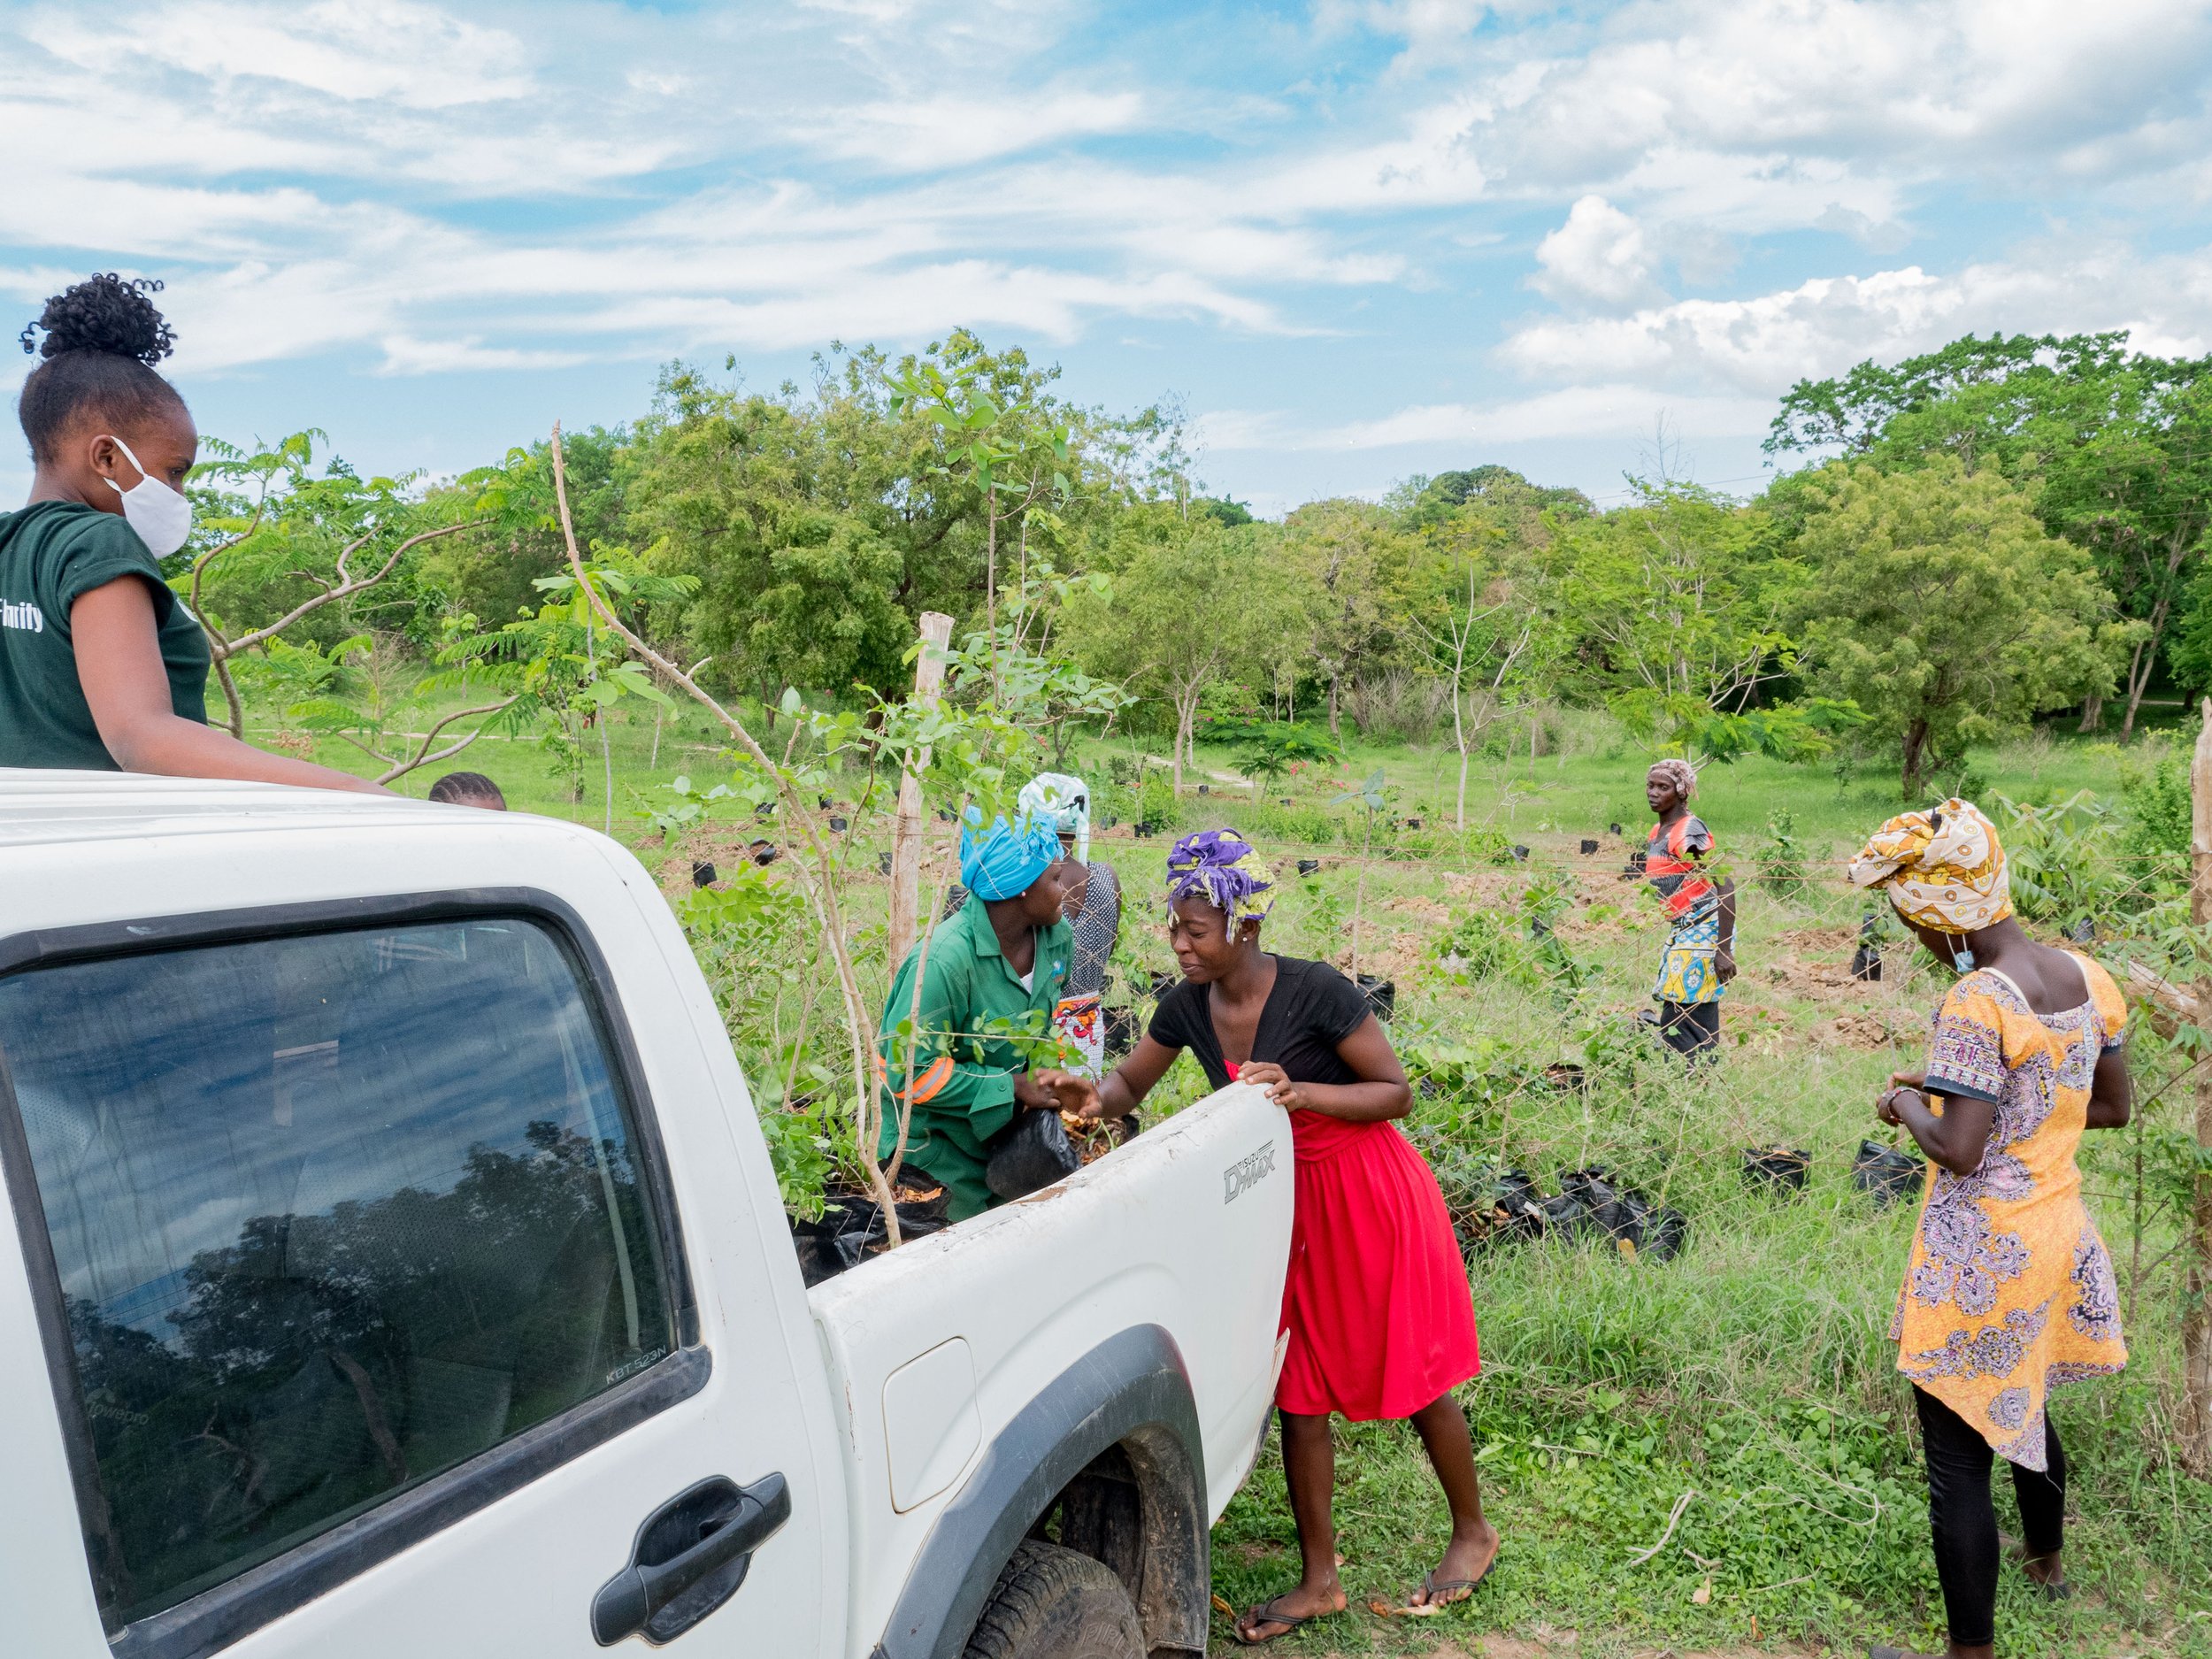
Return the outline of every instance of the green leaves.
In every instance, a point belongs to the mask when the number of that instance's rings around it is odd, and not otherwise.
[[[1770,704],[1741,713],[1717,711],[1703,699],[1686,693],[1666,694],[1641,687],[1609,699],[1608,706],[1632,733],[1663,752],[1697,756],[1726,763],[1755,752],[1789,764],[1816,760],[1832,752],[1839,737],[1867,722],[1867,717],[1848,699],[1812,697]]]
[[[1306,764],[1332,764],[1341,759],[1341,748],[1325,732],[1301,723],[1233,718],[1210,722],[1206,734],[1213,741],[1226,742],[1237,754],[1239,766],[1248,776],[1274,780]]]
[[[804,926],[804,901],[790,887],[764,869],[746,861],[728,870],[716,886],[695,888],[676,905],[677,916],[688,931],[747,935]],[[724,792],[718,790],[703,798],[710,801]]]
[[[1805,488],[1816,507],[1796,544],[1810,576],[1793,606],[1802,635],[1804,675],[1821,695],[1857,706],[1871,734],[1898,745],[1906,794],[1916,795],[1923,773],[1962,753],[1968,743],[1990,741],[2022,729],[2032,716],[2110,687],[2123,641],[2108,631],[2113,603],[2083,550],[2046,534],[2025,496],[1991,470],[1970,474],[1951,459],[1937,459],[1917,472],[1884,474],[1870,465],[1833,464]]]
[[[1359,787],[1339,794],[1332,797],[1331,804],[1358,804],[1371,815],[1386,810],[1395,790],[1388,782],[1386,772],[1379,767]]]

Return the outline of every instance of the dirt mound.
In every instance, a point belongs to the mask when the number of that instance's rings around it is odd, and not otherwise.
[[[1893,1016],[1876,1011],[1839,1015],[1819,1025],[1813,1031],[1815,1047],[1838,1047],[1863,1050],[1879,1049],[1909,1041],[1917,1033]]]

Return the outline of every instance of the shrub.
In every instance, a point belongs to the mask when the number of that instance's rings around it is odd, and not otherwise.
[[[1498,979],[1534,989],[1544,983],[1533,948],[1518,920],[1491,910],[1458,912],[1438,936],[1434,946],[1447,972],[1469,981]]]
[[[1796,835],[1793,814],[1785,806],[1770,814],[1766,825],[1766,839],[1755,850],[1755,859],[1761,884],[1781,897],[1794,898],[1803,892],[1807,877],[1805,852]]]
[[[1231,816],[1232,822],[1258,844],[1279,843],[1326,844],[1338,840],[1341,820],[1336,816],[1313,807],[1284,807],[1261,803],[1238,807]]]
[[[2008,861],[2012,896],[2018,912],[2026,919],[2054,925],[2068,932],[2116,915],[2145,909],[2151,896],[2116,860],[2120,826],[2091,792],[2083,790],[2062,801],[2041,805],[2022,804],[2001,795],[1993,796]]]
[[[1147,777],[1137,792],[1136,809],[1141,820],[1157,825],[1172,826],[1179,817],[1179,804],[1170,779],[1155,772]]]
[[[1362,735],[1372,741],[1394,740],[1425,746],[1449,724],[1451,691],[1448,682],[1401,669],[1393,669],[1356,683],[1346,696],[1347,708]]]
[[[2192,794],[2187,758],[2169,756],[2147,769],[2130,768],[2123,773],[2122,789],[2129,819],[2120,834],[2120,849],[2134,862],[2144,879],[2169,887],[2186,886],[2189,880],[2193,826]]]

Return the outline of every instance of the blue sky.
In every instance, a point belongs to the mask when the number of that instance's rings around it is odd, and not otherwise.
[[[1207,481],[1271,513],[1325,494],[1377,494],[1404,475],[1494,460],[1617,499],[1623,472],[1655,465],[1742,493],[1761,487],[1759,438],[1788,383],[1975,332],[2131,327],[2147,349],[2212,350],[2212,4],[2162,0],[1701,0],[1622,5],[1344,0],[1281,5],[794,0],[741,6],[366,0],[173,0],[104,7],[0,4],[0,303],[27,320],[44,295],[94,268],[161,276],[181,343],[173,370],[205,431],[239,439],[317,425],[364,468],[453,472],[543,433],[640,413],[662,362],[736,360],[749,384],[773,388],[833,340],[909,348],[961,324],[1064,365],[1071,396],[1122,409],[1175,397],[1193,419]],[[28,465],[16,445],[0,452],[0,493],[19,500]],[[13,393],[29,359],[0,353],[0,389]]]

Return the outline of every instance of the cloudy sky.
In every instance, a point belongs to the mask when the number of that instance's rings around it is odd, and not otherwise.
[[[1623,472],[1650,465],[1663,419],[1674,470],[1744,493],[1761,488],[1760,436],[1789,382],[1976,331],[2130,327],[2148,349],[2212,349],[2212,0],[1681,0],[1655,4],[1319,0],[1309,4],[799,0],[737,5],[346,0],[126,2],[107,7],[0,4],[0,303],[27,320],[44,295],[94,268],[161,276],[181,342],[173,368],[206,431],[240,439],[318,425],[365,468],[457,471],[549,426],[618,421],[645,408],[657,365],[680,356],[773,388],[833,340],[907,348],[962,324],[1064,365],[1071,395],[1122,409],[1175,396],[1195,420],[1208,481],[1267,511],[1488,459],[1617,496]],[[0,489],[19,499],[28,465],[9,445]],[[6,352],[0,388],[12,394],[29,360]]]

